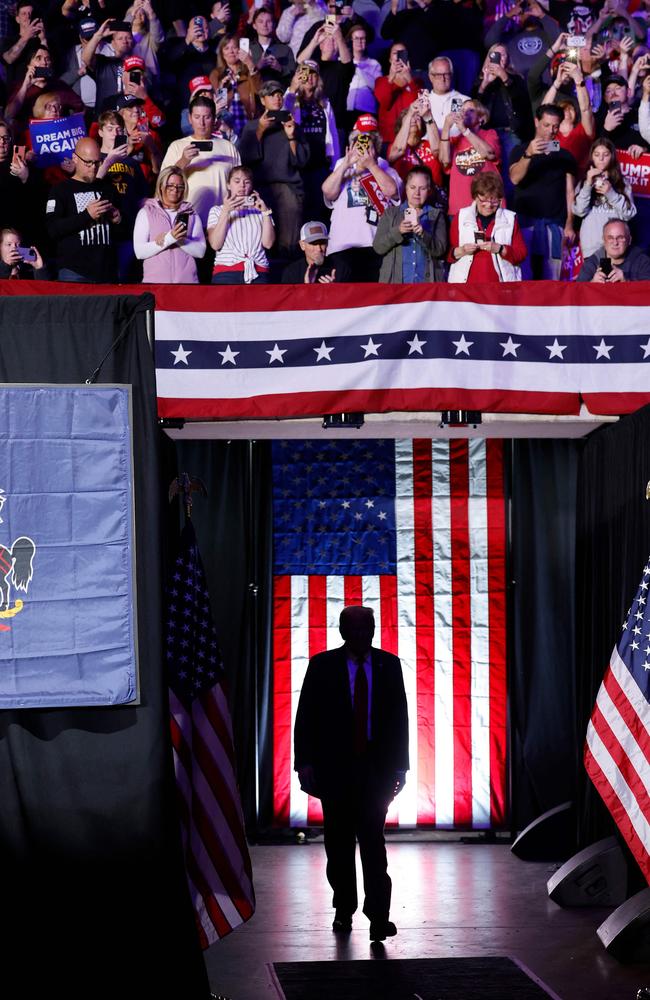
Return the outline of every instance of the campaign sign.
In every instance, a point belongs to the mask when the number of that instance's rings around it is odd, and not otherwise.
[[[617,150],[617,155],[623,176],[630,182],[634,198],[650,198],[650,153],[645,153],[636,159],[624,150]]]
[[[86,135],[86,130],[83,114],[76,114],[65,118],[45,120],[32,120],[29,125],[32,147],[37,157],[37,166],[46,167],[58,164],[65,159],[70,158],[78,140]]]

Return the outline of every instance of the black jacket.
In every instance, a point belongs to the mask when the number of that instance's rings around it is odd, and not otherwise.
[[[342,647],[315,655],[310,660],[300,696],[294,732],[295,770],[310,764],[314,769],[317,789],[321,794],[345,784],[351,770],[350,765],[354,757],[354,717],[347,662],[347,648]],[[399,771],[406,771],[409,767],[408,740],[408,711],[400,661],[395,655],[374,647],[371,651],[372,677],[371,710],[371,739],[369,751],[377,773],[388,781]]]

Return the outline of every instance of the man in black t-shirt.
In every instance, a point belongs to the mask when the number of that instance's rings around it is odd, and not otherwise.
[[[116,277],[114,237],[114,230],[121,220],[120,211],[112,204],[113,188],[109,181],[103,179],[98,181],[96,175],[101,162],[100,151],[96,141],[83,137],[77,142],[73,156],[76,171],[70,178],[55,186],[50,192],[46,208],[47,231],[55,246],[59,280],[75,282],[102,283],[114,281]]]
[[[558,280],[560,275],[562,244],[575,242],[572,208],[574,196],[574,178],[577,168],[573,155],[559,146],[557,136],[564,111],[553,105],[541,104],[535,115],[535,137],[527,144],[520,144],[513,149],[510,159],[509,177],[514,187],[514,208],[528,248],[527,273],[523,274],[524,279],[537,278]]]

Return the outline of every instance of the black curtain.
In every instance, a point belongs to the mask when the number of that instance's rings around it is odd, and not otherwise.
[[[576,610],[577,632],[577,721],[580,756],[590,715],[613,647],[620,635],[621,625],[640,582],[644,565],[650,554],[650,503],[645,499],[646,485],[650,479],[650,406],[593,433],[584,445],[579,470],[577,504],[577,587]],[[579,770],[579,845],[584,846],[614,831],[614,824],[582,766]]]
[[[155,388],[152,356],[146,335],[145,308],[154,306],[152,297],[6,297],[1,300],[0,381],[82,384],[106,358],[97,381],[132,384],[141,705],[133,707],[0,711],[0,890],[2,894],[2,972],[9,991],[23,997],[60,993],[63,997],[177,996],[202,998],[210,996],[183,869],[176,815],[165,683],[161,668],[162,535]]]
[[[510,621],[510,692],[512,779],[512,828],[519,831],[544,811],[575,797],[577,762],[575,715],[574,652],[575,520],[576,486],[580,444],[571,440],[525,440],[513,442],[511,567],[513,580]]]
[[[233,725],[238,777],[248,836],[253,839],[271,825],[273,793],[272,756],[271,608],[272,590],[272,492],[271,451],[269,442],[243,441],[197,441],[176,441],[177,470],[202,479],[209,493],[206,501],[194,494],[193,519],[206,572],[215,624],[218,630],[228,682],[228,693]]]

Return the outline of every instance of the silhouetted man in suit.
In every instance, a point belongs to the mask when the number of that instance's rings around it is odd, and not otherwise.
[[[403,785],[408,767],[408,714],[400,660],[394,655],[371,646],[375,628],[373,609],[353,605],[342,610],[339,626],[344,646],[320,653],[310,660],[300,697],[295,726],[295,765],[302,789],[322,800],[328,881],[333,888],[334,932],[350,933],[357,904],[355,853],[358,839],[363,873],[365,897],[363,911],[370,920],[370,939],[377,942],[398,932],[389,918],[391,887],[383,832],[388,805]]]

